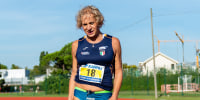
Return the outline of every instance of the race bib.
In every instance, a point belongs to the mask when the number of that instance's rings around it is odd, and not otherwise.
[[[101,83],[102,79],[103,79],[104,71],[105,66],[98,65],[94,64],[86,64],[88,65],[84,65],[80,66],[79,71],[79,79],[85,81],[95,83]]]

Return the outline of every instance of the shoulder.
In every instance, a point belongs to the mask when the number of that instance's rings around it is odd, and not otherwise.
[[[72,56],[75,56],[76,54],[76,53],[78,46],[78,40],[75,40],[72,44],[72,48],[71,53],[72,51]]]
[[[120,51],[121,51],[121,49],[120,40],[118,38],[114,37],[112,37],[112,46],[115,54]]]
[[[79,39],[74,41],[72,44],[72,48],[76,47],[77,48],[78,47],[78,43],[81,41],[82,41],[87,37],[85,36],[84,36],[80,38]]]
[[[79,46],[78,45],[78,41],[80,40],[75,40],[72,44],[72,48]]]
[[[112,37],[112,42],[115,44],[120,44],[120,40],[118,38],[114,37]]]
[[[84,36],[80,38],[79,37],[78,41],[84,41],[82,40],[86,39],[87,36]]]
[[[112,39],[112,42],[115,43],[120,43],[119,39],[113,36],[106,34],[104,34],[104,38],[105,37]]]
[[[103,34],[105,38],[106,37],[112,39],[112,36],[107,34]]]

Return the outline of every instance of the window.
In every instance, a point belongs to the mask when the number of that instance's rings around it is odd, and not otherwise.
[[[171,69],[174,69],[174,64],[171,64]]]

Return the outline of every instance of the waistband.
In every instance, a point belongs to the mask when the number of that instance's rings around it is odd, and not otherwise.
[[[111,93],[113,92],[109,91],[106,90],[93,92],[89,90],[85,90],[78,87],[75,87],[75,89],[83,92],[92,93],[98,94],[101,93]]]

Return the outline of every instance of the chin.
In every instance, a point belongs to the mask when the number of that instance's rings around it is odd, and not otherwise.
[[[96,35],[94,34],[87,34],[88,37],[94,37]]]

